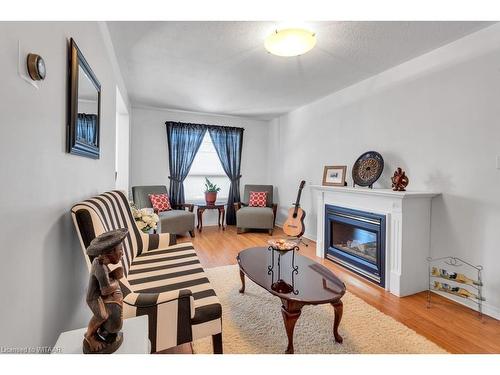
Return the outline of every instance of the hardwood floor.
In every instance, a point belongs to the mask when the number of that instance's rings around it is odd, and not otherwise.
[[[335,272],[345,283],[349,291],[384,313],[392,317],[452,353],[500,353],[500,322],[485,315],[481,320],[476,312],[461,305],[433,293],[431,308],[427,308],[426,292],[402,298],[398,298],[379,287],[327,260],[322,259],[315,256],[315,243],[307,240],[309,246],[300,245],[301,254],[310,257]],[[192,239],[188,237],[179,237],[178,242],[192,241],[203,266],[207,268],[236,264],[236,256],[240,250],[250,247],[265,246],[268,239],[274,237],[278,238],[283,236],[281,229],[277,228],[272,237],[266,233],[250,232],[237,235],[235,227],[229,226],[224,232],[216,227],[204,227],[202,233],[196,232],[196,237]],[[184,345],[168,351],[168,353],[191,353],[191,345]]]

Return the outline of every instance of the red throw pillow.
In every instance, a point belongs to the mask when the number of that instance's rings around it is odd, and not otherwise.
[[[157,212],[167,211],[172,209],[169,199],[168,195],[166,194],[150,194],[149,197],[154,210]]]
[[[249,206],[252,207],[266,207],[267,197],[267,192],[255,192],[251,191],[249,195]]]

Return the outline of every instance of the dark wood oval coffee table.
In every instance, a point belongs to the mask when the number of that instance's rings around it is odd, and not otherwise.
[[[331,304],[335,312],[333,328],[333,334],[336,342],[341,344],[343,340],[338,331],[343,311],[343,305],[341,299],[346,290],[344,283],[332,272],[322,265],[300,254],[289,252],[280,254],[267,248],[262,247],[246,249],[240,252],[237,257],[242,285],[239,293],[245,293],[245,275],[251,280],[272,294],[280,298],[282,305],[281,309],[288,338],[287,354],[294,354],[293,339],[294,327],[301,314],[301,309],[305,305]]]

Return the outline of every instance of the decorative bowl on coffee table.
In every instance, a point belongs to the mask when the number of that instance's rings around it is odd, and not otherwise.
[[[299,250],[299,248],[296,242],[288,240],[282,239],[272,239],[267,241],[268,244],[271,249],[276,250],[282,252],[287,252],[293,250]]]

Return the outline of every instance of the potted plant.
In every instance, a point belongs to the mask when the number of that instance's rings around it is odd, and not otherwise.
[[[214,205],[216,201],[217,197],[217,193],[220,191],[220,187],[219,187],[215,184],[211,183],[209,179],[205,177],[206,182],[205,183],[205,196],[206,204],[209,205]]]

